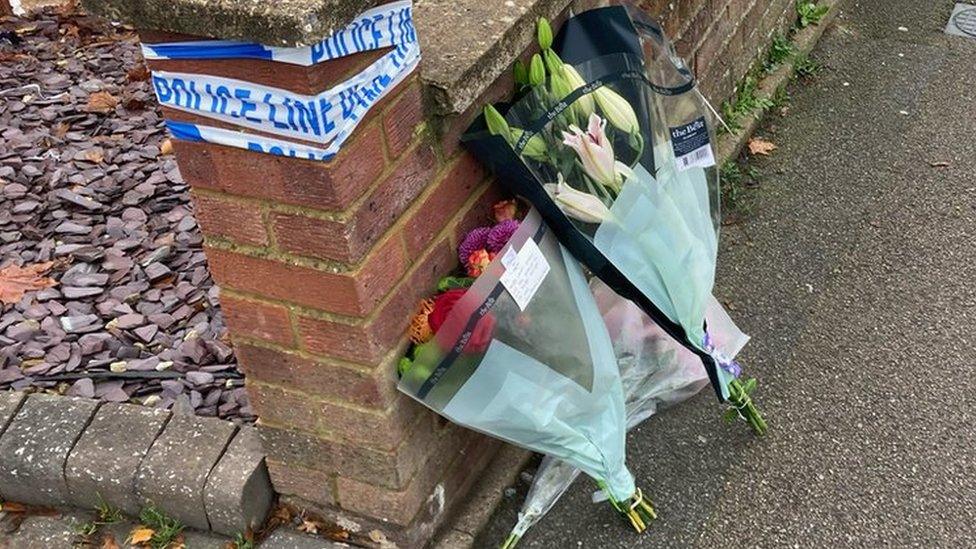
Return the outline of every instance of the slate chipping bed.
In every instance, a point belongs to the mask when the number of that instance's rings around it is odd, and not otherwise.
[[[3,304],[0,319],[0,389],[41,391],[187,411],[243,422],[254,420],[218,303],[218,288],[213,284],[202,248],[202,237],[192,213],[188,187],[183,183],[172,156],[161,153],[166,135],[133,32],[78,13],[48,9],[25,18],[0,18],[0,270],[11,265],[24,267],[54,261],[49,275],[58,285],[26,294],[18,303]]]

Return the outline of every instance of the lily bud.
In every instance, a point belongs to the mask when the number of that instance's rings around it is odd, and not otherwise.
[[[579,191],[565,184],[561,174],[559,174],[558,184],[545,184],[544,188],[563,212],[569,217],[585,223],[599,224],[612,219],[612,214],[605,204],[597,197],[591,194]]]
[[[624,132],[630,134],[636,134],[640,129],[639,122],[632,106],[621,96],[604,85],[592,93],[600,110],[611,125]]]
[[[529,84],[529,79],[528,70],[524,63],[520,60],[516,60],[513,69],[513,73],[514,79],[516,84],[520,86],[524,86]]]
[[[512,134],[507,122],[497,109],[493,105],[489,104],[484,107],[484,115],[487,127],[492,135],[498,135],[510,142],[512,138]]]
[[[544,162],[548,161],[548,150],[545,142],[540,133],[535,133],[528,141],[522,152],[523,155],[537,161]],[[513,139],[512,143],[513,147],[523,136],[524,130],[516,127],[511,129]]]
[[[551,27],[547,19],[540,17],[537,23],[537,37],[541,50],[547,50],[551,48],[553,39],[553,35]]]
[[[572,65],[566,64],[562,64],[563,74],[572,91],[585,86],[586,83],[576,69]],[[579,108],[583,119],[588,119],[590,115],[595,112],[595,105],[592,93],[581,96],[575,103]]]
[[[535,54],[531,59],[529,69],[529,85],[536,86],[542,85],[545,81],[545,67],[542,58],[539,54]]]

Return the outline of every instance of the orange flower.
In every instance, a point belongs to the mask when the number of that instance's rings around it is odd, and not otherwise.
[[[504,200],[496,203],[492,206],[493,217],[494,217],[496,224],[507,220],[511,220],[515,218],[517,211],[517,204],[515,200]]]
[[[488,266],[494,257],[494,254],[490,254],[486,249],[480,249],[471,253],[467,262],[467,275],[471,277],[477,277],[481,275]]]
[[[411,342],[418,345],[425,343],[433,337],[434,333],[429,324],[428,317],[434,307],[434,300],[429,298],[420,302],[417,313],[412,318],[409,329],[409,337]]]

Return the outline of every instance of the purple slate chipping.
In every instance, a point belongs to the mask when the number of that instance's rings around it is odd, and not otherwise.
[[[87,28],[83,41],[66,30],[73,20],[38,13],[30,23],[34,29],[12,57],[0,64],[0,89],[11,89],[35,81],[42,89],[27,102],[17,93],[0,110],[0,258],[21,265],[57,260],[56,267],[49,274],[59,285],[32,293],[0,314],[0,389],[69,387],[70,394],[85,395],[97,393],[97,399],[139,402],[153,396],[155,406],[173,406],[177,392],[167,399],[159,378],[130,377],[120,386],[98,391],[106,378],[60,379],[56,376],[108,372],[111,362],[127,361],[127,375],[152,372],[164,361],[168,371],[182,373],[201,371],[217,376],[202,385],[186,382],[201,391],[198,413],[248,421],[254,418],[244,399],[222,398],[243,386],[221,312],[202,246],[202,238],[186,186],[172,157],[159,152],[166,133],[149,81],[128,79],[127,73],[142,62],[137,41],[127,40],[129,31],[108,26]],[[88,112],[85,107],[91,94],[105,91],[121,101],[112,113]]]

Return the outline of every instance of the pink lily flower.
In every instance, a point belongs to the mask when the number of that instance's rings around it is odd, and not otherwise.
[[[605,133],[606,121],[594,113],[589,116],[587,132],[583,131],[575,125],[570,125],[570,132],[563,132],[564,144],[572,148],[577,152],[585,173],[598,183],[617,192],[621,189],[624,175],[618,168],[619,163],[615,160],[613,148]]]

